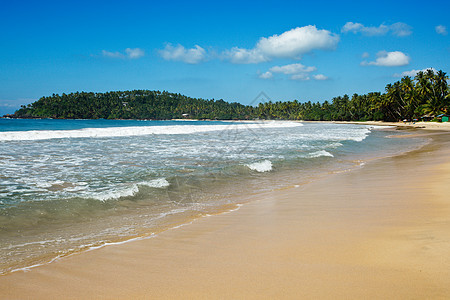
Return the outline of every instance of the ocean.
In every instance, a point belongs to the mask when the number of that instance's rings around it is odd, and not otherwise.
[[[123,243],[134,239],[151,238],[166,230],[181,227],[199,218],[234,210],[274,189],[295,188],[332,173],[343,172],[362,167],[370,160],[400,154],[420,147],[428,141],[421,139],[396,139],[391,137],[404,132],[363,125],[277,121],[190,121],[86,120],[38,120],[0,119],[0,275],[51,262],[66,256],[116,243]]]

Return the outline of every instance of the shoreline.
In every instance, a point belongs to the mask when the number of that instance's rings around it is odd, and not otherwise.
[[[431,250],[446,255],[450,247],[441,241],[447,241],[449,220],[443,213],[450,210],[442,192],[449,191],[445,184],[450,172],[448,136],[431,136],[435,141],[421,149],[401,155],[369,162],[363,168],[344,173],[334,174],[304,186],[265,193],[263,197],[245,205],[233,213],[216,215],[211,218],[202,218],[180,229],[163,232],[157,238],[136,241],[122,245],[114,245],[76,255],[24,272],[17,272],[0,277],[0,294],[10,298],[93,298],[176,297],[215,298],[230,297],[245,298],[274,297],[289,298],[298,295],[331,298],[337,296],[390,296],[411,297],[430,296],[432,291],[437,296],[449,296],[450,290],[443,285],[449,277],[448,261],[437,261],[437,256],[428,257],[425,264],[417,258],[417,251],[422,255],[421,247],[437,246]],[[392,203],[383,198],[392,194],[399,198]],[[435,199],[431,202],[423,201],[429,196],[424,191],[431,192]],[[390,191],[374,189],[372,181]],[[348,200],[365,198],[364,205]],[[405,239],[413,230],[419,237]],[[430,232],[437,233],[432,238],[420,236]],[[361,277],[368,276],[375,281],[364,282]],[[431,170],[439,170],[441,176],[434,176]],[[404,256],[412,250],[416,256]],[[407,285],[415,281],[414,290]],[[435,274],[445,275],[440,280]],[[433,223],[436,218],[443,224]],[[409,271],[407,275],[397,270]],[[356,285],[354,291],[349,285]],[[430,275],[434,281],[428,282]],[[422,173],[416,176],[413,171]]]
[[[395,126],[400,128],[411,129],[436,130],[450,131],[450,122],[439,123],[439,122],[395,122],[373,121],[330,121],[331,123],[340,124],[354,124],[363,125],[386,126]]]
[[[443,130],[445,131],[450,130],[450,122],[432,122],[430,121],[426,122],[422,121],[414,122],[398,122],[376,121],[310,121],[306,120],[272,119],[255,119],[251,120],[247,119],[232,119],[228,120],[216,119],[194,119],[185,118],[181,119],[107,119],[110,120],[121,120],[128,121],[132,120],[145,121],[211,121],[234,122],[265,122],[276,121],[310,123],[322,123],[345,124],[370,125],[377,126],[394,126],[404,128],[430,130]],[[6,117],[2,116],[0,119],[37,119],[44,120],[53,118],[16,118]],[[55,119],[58,120],[103,120],[101,119]]]
[[[1,254],[4,259],[0,275],[5,275],[13,272],[32,269],[74,255],[116,243],[120,244],[129,240],[140,239],[155,235],[180,224],[188,223],[209,214],[216,214],[227,211],[239,203],[247,203],[254,194],[262,192],[257,185],[253,188],[248,188],[249,180],[246,185],[241,185],[240,192],[234,192],[233,196],[223,197],[213,205],[201,208],[174,209],[156,216],[150,227],[144,223],[152,212],[149,208],[148,214],[143,213],[144,208],[140,208],[138,213],[129,212],[115,218],[103,219],[97,223],[93,221],[77,224],[73,222],[66,231],[59,231],[52,241],[52,233],[56,227],[47,227],[45,231],[48,235],[40,238],[37,230],[28,236],[26,230],[20,232],[22,236],[18,242],[12,238],[8,240],[8,234],[4,235],[3,245],[7,245]],[[292,170],[284,170],[274,167],[276,171],[265,174],[259,170],[253,170],[251,166],[245,165],[252,170],[257,172],[260,184],[268,174],[271,179],[260,186],[265,186],[264,190],[275,188],[291,187],[300,183],[286,179],[298,177],[306,178],[304,183],[325,175],[332,170],[348,170],[359,166],[361,161],[354,157],[349,160],[326,160],[323,164],[334,164],[326,167],[317,166],[313,172],[305,171],[309,167]],[[136,228],[132,234],[110,234],[105,238],[87,239],[83,242],[75,242],[70,245],[54,246],[53,241],[63,241],[69,244],[72,240],[72,236],[82,232],[84,227],[102,226],[102,224],[115,224],[120,230],[120,220],[125,217],[133,221]],[[12,225],[8,227],[11,222],[6,221],[2,232],[17,232],[21,227]],[[209,189],[216,194],[226,194],[225,190]],[[42,208],[38,205],[28,210],[32,212]],[[202,184],[201,189],[204,194],[208,188]],[[325,155],[321,153],[315,155],[325,156],[332,155],[325,151]],[[252,190],[251,196],[247,195],[246,190]],[[237,190],[238,185],[233,185],[232,191]],[[136,225],[143,219],[142,226]],[[172,178],[172,184],[178,184]],[[14,245],[19,245],[17,252]],[[56,215],[57,211],[48,213]],[[172,210],[176,212],[172,216]],[[40,223],[41,227],[46,226]]]

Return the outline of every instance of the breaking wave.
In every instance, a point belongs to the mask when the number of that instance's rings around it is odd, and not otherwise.
[[[120,189],[107,191],[96,194],[93,198],[97,200],[104,201],[113,200],[117,200],[121,198],[135,196],[139,191],[139,186],[146,186],[154,188],[166,188],[171,184],[164,178],[159,178],[150,181],[137,183],[138,184],[133,184],[126,187]]]
[[[239,123],[229,122],[229,124],[213,125],[190,125],[144,126],[122,127],[92,128],[86,128],[74,130],[43,130],[21,131],[12,131],[0,132],[0,141],[42,140],[51,139],[74,138],[93,138],[116,137],[169,134],[167,135],[182,134],[188,134],[204,132],[227,130],[255,129],[272,128],[279,128],[303,126],[303,124],[296,122],[270,121],[272,122],[256,122]]]
[[[245,165],[248,167],[252,170],[259,172],[268,172],[272,170],[272,162],[268,160],[264,160],[264,161],[254,163]]]
[[[325,157],[334,157],[334,155],[324,150],[319,150],[321,151],[315,151],[317,152],[310,153],[308,157],[310,158]]]

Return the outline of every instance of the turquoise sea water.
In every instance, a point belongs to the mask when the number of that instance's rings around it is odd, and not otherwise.
[[[369,126],[270,121],[260,122],[99,120],[22,120],[0,119],[0,273],[48,262],[58,257],[128,239],[156,234],[162,230],[183,224],[195,218],[232,208],[247,201],[250,194],[261,194],[269,190],[305,183],[330,172],[338,172],[362,166],[367,160],[397,154],[419,147],[425,141],[417,139],[392,139],[387,136],[399,134],[394,131],[381,131]]]

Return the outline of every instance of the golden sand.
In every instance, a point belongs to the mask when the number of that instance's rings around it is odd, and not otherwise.
[[[187,298],[192,299],[367,299],[444,299],[450,296],[450,134],[430,135],[434,141],[420,150],[395,157],[373,161],[358,170],[332,175],[301,187],[281,190],[259,195],[258,199],[233,212],[203,218],[180,228],[163,232],[154,238],[107,247],[73,256],[26,272],[17,272],[0,277],[0,298],[13,299],[159,299]]]
[[[343,124],[360,124],[364,125],[385,126],[394,126],[398,127],[411,128],[427,130],[435,130],[446,131],[450,130],[450,122],[422,122],[424,121],[416,122],[388,122],[376,121],[354,122],[340,121],[336,121],[332,123]]]

